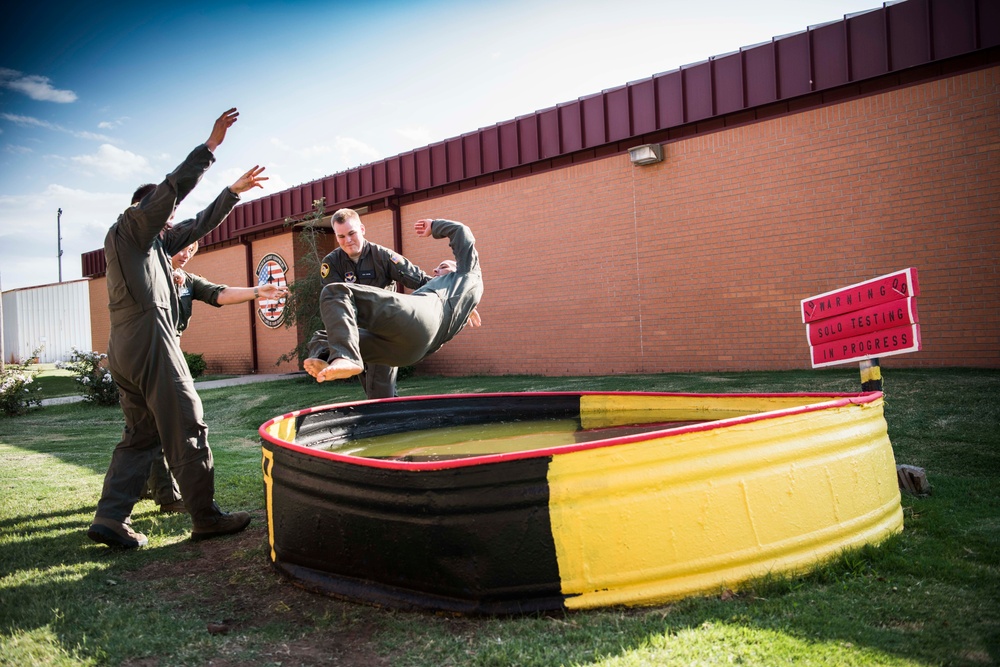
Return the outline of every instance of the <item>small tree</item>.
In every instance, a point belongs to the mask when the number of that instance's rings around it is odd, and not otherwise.
[[[119,395],[117,387],[106,364],[107,355],[94,351],[82,352],[73,347],[70,362],[56,364],[60,367],[68,369],[74,373],[76,381],[82,385],[84,400],[99,405],[109,406],[119,404]]]
[[[300,332],[304,332],[295,347],[278,359],[276,365],[291,361],[302,362],[307,356],[309,339],[313,332],[324,328],[319,307],[319,297],[322,286],[320,267],[324,256],[323,241],[326,235],[322,228],[325,208],[325,198],[313,201],[313,212],[297,219],[285,218],[284,227],[296,226],[301,230],[295,236],[295,242],[298,250],[294,265],[296,279],[288,284],[289,292],[284,304],[285,327],[298,327]]]
[[[0,371],[0,412],[7,416],[19,416],[27,413],[31,405],[41,405],[41,386],[33,381],[38,372],[30,369],[30,360],[39,355],[41,348],[34,350],[28,360],[20,363],[5,364]]]

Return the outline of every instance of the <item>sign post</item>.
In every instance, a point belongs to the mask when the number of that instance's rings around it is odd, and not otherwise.
[[[916,268],[909,268],[801,300],[801,314],[810,346],[811,366],[815,368],[859,361],[863,391],[882,390],[882,380],[879,362],[880,357],[921,350],[920,330],[915,297],[920,293]]]
[[[915,299],[919,292],[916,268],[899,271],[801,300],[801,312],[810,346],[810,354],[813,368],[859,361],[862,391],[882,391],[883,385],[879,357],[921,350],[921,338]],[[896,465],[899,487],[915,495],[925,495],[931,491],[924,470],[915,466]]]
[[[881,391],[883,387],[879,361],[876,357],[872,359],[862,360],[859,364],[861,376],[862,387],[862,391]]]

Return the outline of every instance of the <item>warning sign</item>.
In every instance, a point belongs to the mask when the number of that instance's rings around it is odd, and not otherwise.
[[[916,268],[908,268],[898,272],[801,300],[801,312],[810,346],[810,355],[813,368],[851,362],[921,350],[920,332],[915,299],[919,292]]]

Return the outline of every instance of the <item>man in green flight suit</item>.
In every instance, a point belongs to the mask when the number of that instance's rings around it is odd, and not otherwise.
[[[266,283],[253,287],[234,287],[212,283],[199,275],[183,270],[187,263],[197,252],[199,245],[196,241],[172,256],[171,263],[173,271],[172,281],[178,291],[179,311],[177,326],[177,336],[181,335],[188,325],[193,312],[193,301],[198,300],[218,308],[223,306],[248,302],[258,298],[277,300],[288,295],[288,288],[274,283]],[[142,497],[149,497],[160,506],[160,511],[167,513],[173,512],[186,513],[187,509],[175,479],[170,472],[163,453],[155,457]]]
[[[323,357],[312,355],[304,361],[304,369],[319,382],[347,378],[362,373],[365,363],[377,363],[398,366],[416,363],[450,340],[468,324],[474,327],[482,323],[476,308],[483,294],[483,281],[473,234],[465,224],[443,219],[422,219],[413,224],[417,235],[423,237],[448,238],[455,260],[445,262],[436,270],[437,276],[411,294],[400,294],[368,286],[346,283],[332,283],[322,289],[320,308],[325,327],[326,353]]]
[[[109,368],[117,385],[125,421],[123,437],[114,449],[93,523],[87,533],[92,540],[117,548],[138,548],[148,543],[147,537],[131,528],[131,512],[139,497],[160,446],[176,478],[192,519],[192,540],[197,540],[244,531],[252,517],[246,512],[224,513],[214,501],[214,466],[201,403],[179,345],[176,329],[179,315],[178,295],[171,281],[171,256],[219,226],[237,202],[240,194],[263,184],[262,167],[256,166],[245,173],[193,219],[172,226],[168,225],[178,203],[189,194],[214,160],[214,153],[239,115],[234,107],[217,118],[207,142],[197,147],[161,184],[141,186],[134,194],[132,204],[111,227],[105,239],[106,272],[111,327],[108,348]]]
[[[320,268],[322,284],[341,283],[351,283],[395,290],[395,283],[399,283],[413,290],[418,289],[432,278],[404,257],[389,249],[369,241],[365,237],[365,228],[357,212],[345,207],[332,215],[331,225],[339,246],[324,258]],[[368,399],[396,397],[396,380],[398,369],[393,366],[369,363],[358,377]],[[322,354],[322,347],[318,346],[315,353]]]

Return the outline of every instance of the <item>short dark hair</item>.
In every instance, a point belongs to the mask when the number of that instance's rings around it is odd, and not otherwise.
[[[156,184],[148,183],[138,187],[134,192],[131,203],[134,205],[139,202],[145,197],[156,189]]]
[[[359,214],[355,210],[348,208],[343,208],[338,210],[332,215],[331,226],[335,224],[342,224],[353,221],[361,222]]]

